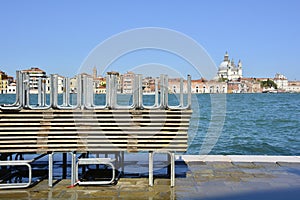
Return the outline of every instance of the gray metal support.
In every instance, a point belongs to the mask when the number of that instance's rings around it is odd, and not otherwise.
[[[71,185],[75,185],[76,181],[77,181],[76,178],[77,178],[76,175],[76,153],[72,152],[70,152],[71,156]]]
[[[143,108],[143,90],[142,79],[142,75],[140,74],[139,73],[136,77],[137,84],[135,84],[135,88],[134,89],[136,92],[135,96],[136,94],[137,96],[137,101],[136,108],[141,109]]]
[[[57,108],[58,106],[57,99],[58,95],[57,92],[58,94],[57,88],[58,90],[57,75],[55,74],[51,74],[50,77],[51,87],[50,96],[50,100],[51,104],[50,104],[52,108]]]
[[[168,103],[168,95],[169,91],[168,86],[168,75],[165,75],[164,78],[164,91],[165,89],[164,94],[165,103],[164,108],[167,109]]]
[[[63,105],[61,106],[65,107],[69,107],[70,105],[69,101],[70,103],[70,79],[65,77],[63,80]]]
[[[153,186],[153,158],[154,154],[151,150],[149,153],[149,186]]]
[[[83,103],[82,97],[83,99],[82,88],[82,75],[77,75],[77,105],[80,109],[81,108],[83,104],[82,101]]]
[[[108,108],[111,108],[111,79],[109,75],[107,75],[106,78],[106,104]]]
[[[167,108],[173,110],[183,110],[190,109],[191,107],[191,77],[189,74],[187,77],[187,105],[184,105],[184,82],[182,78],[180,80],[180,102],[178,106],[171,106],[167,105]]]
[[[23,95],[24,99],[24,107],[27,108],[28,108],[30,103],[29,104],[30,100],[30,90],[29,86],[30,82],[29,75],[24,73],[23,76],[24,78],[23,83],[24,97]]]
[[[16,99],[14,103],[12,104],[8,104],[0,105],[0,109],[3,110],[18,110],[22,108],[23,86],[23,77],[21,71],[17,71],[16,74]]]
[[[167,154],[170,159],[171,169],[170,177],[171,179],[171,187],[174,187],[175,185],[175,154],[168,151],[150,151],[149,154],[149,186],[153,186],[153,170],[154,154],[157,153],[163,153]]]
[[[179,107],[184,107],[184,98],[183,83],[183,78],[180,78],[180,103]]]
[[[48,154],[48,186],[51,187],[53,186],[53,153],[49,153],[51,154]]]
[[[187,93],[188,97],[186,109],[190,109],[191,107],[192,102],[191,98],[192,100],[191,87],[191,77],[189,74],[187,77]]]
[[[110,86],[110,93],[111,107],[112,109],[116,109],[117,105],[117,85],[116,81],[117,83],[116,77],[115,75],[111,75]]]
[[[22,108],[33,109],[41,109],[43,110],[51,108],[56,109],[75,109],[79,108],[84,109],[143,109],[175,109],[179,110],[190,109],[191,105],[191,76],[188,74],[187,81],[187,105],[184,105],[184,82],[182,78],[180,80],[180,102],[178,106],[168,106],[168,75],[160,75],[160,79],[155,79],[155,102],[153,106],[143,106],[143,94],[142,75],[138,74],[134,76],[133,91],[132,95],[133,101],[132,105],[126,106],[121,106],[117,104],[117,91],[118,89],[117,76],[113,74],[107,75],[106,94],[106,105],[96,106],[94,103],[93,79],[86,75],[77,75],[77,105],[71,105],[70,100],[70,81],[67,77],[63,79],[63,104],[58,106],[58,80],[59,76],[53,73],[50,77],[50,105],[46,104],[46,78],[39,78],[38,83],[38,103],[35,107],[30,105],[30,78],[28,74],[20,71],[17,71],[16,77],[17,81],[16,100],[14,104],[4,105],[0,106],[0,110],[18,110]],[[158,91],[160,88],[160,95]]]
[[[157,107],[155,108],[159,107],[159,100],[158,85],[159,80],[157,77],[155,80],[155,102],[154,107]]]
[[[38,106],[41,106],[42,104],[42,79],[40,76],[38,79]]]
[[[175,154],[174,153],[170,153],[171,159],[171,172],[170,177],[171,175],[171,187],[174,187],[175,185]]]

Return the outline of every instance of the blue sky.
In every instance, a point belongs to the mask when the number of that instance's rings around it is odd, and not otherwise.
[[[93,48],[111,36],[130,29],[146,27],[160,27],[174,30],[182,33],[192,38],[205,48],[217,66],[222,61],[224,53],[228,51],[230,57],[237,61],[241,58],[244,68],[244,77],[274,77],[275,73],[279,72],[287,76],[291,80],[300,80],[300,68],[299,64],[300,48],[300,1],[264,0],[219,0],[161,1],[157,0],[147,1],[66,1],[62,0],[42,1],[28,0],[24,1],[8,0],[0,0],[0,69],[14,76],[17,69],[24,69],[34,66],[40,67],[49,73],[57,73],[62,75],[71,76],[77,73],[80,66]],[[119,62],[111,69],[118,70],[118,65],[122,65],[119,70],[123,72],[137,65],[126,58],[123,63]],[[157,56],[153,56],[146,62],[161,62]],[[184,66],[184,62],[179,62],[178,66],[173,62],[175,68],[179,70]],[[171,59],[171,56],[166,56],[166,59]],[[135,59],[132,55],[128,58]],[[142,64],[142,59],[138,64]]]

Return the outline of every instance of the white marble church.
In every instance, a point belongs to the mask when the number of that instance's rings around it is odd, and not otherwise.
[[[227,51],[224,56],[224,59],[219,66],[218,71],[217,78],[223,80],[227,80],[232,81],[237,80],[240,78],[242,78],[242,64],[240,60],[239,61],[237,65],[236,66],[233,59],[230,60]]]

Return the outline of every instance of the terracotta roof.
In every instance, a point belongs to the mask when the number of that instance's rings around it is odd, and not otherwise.
[[[34,67],[32,67],[32,68],[24,70],[21,71],[23,72],[44,72],[44,71],[38,68]]]

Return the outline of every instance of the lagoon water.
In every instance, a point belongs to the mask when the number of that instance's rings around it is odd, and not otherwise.
[[[226,109],[224,125],[216,144],[209,153],[211,154],[222,154],[226,155],[230,154],[247,155],[300,155],[300,94],[293,94],[284,93],[280,94],[226,94]],[[211,95],[197,95],[200,109],[200,119],[197,133],[188,150],[188,154],[198,154],[200,149],[199,144],[201,145],[205,139],[211,118],[210,111],[210,103]]]
[[[202,154],[206,149],[206,153],[213,154],[261,155],[300,155],[300,94],[293,94],[284,93],[280,94],[211,94],[201,94],[193,95],[192,107],[194,112],[190,122],[189,137],[189,145],[187,154]],[[0,104],[14,103],[15,95],[0,95]],[[145,104],[152,105],[154,98],[152,95],[145,95],[144,100]],[[105,95],[96,95],[96,103],[100,103],[104,101]],[[170,95],[169,100],[174,105],[178,102],[174,95]],[[130,102],[129,98],[124,98],[122,102],[122,98],[119,104]],[[33,95],[33,104],[36,100]],[[211,132],[208,131],[213,127]],[[60,102],[62,98],[60,95]]]

